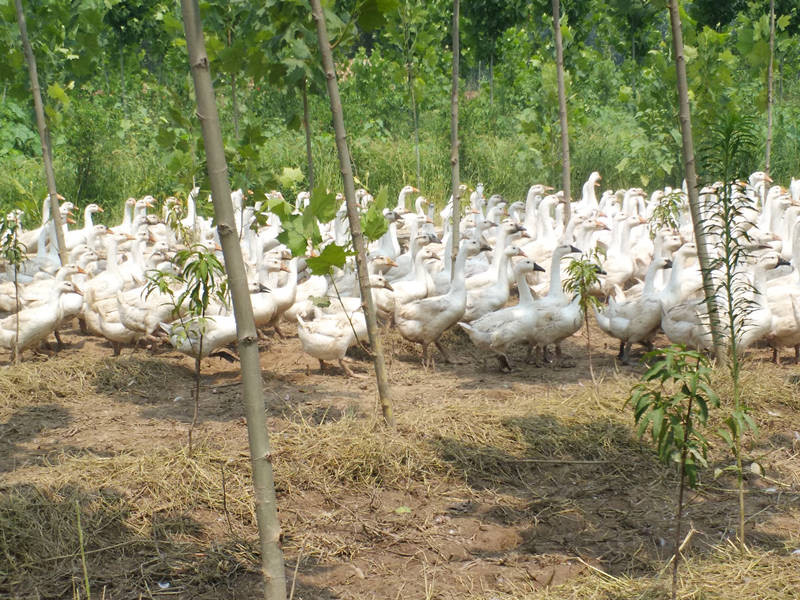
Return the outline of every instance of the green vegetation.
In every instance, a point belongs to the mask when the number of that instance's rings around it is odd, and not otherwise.
[[[127,196],[185,194],[195,178],[205,188],[204,163],[177,5],[151,0],[144,2],[85,2],[75,9],[40,3],[26,8],[52,132],[58,189],[80,206],[93,201],[112,209],[105,218],[114,219]],[[439,204],[450,194],[449,149],[450,1],[397,0],[381,13],[372,2],[337,2],[328,14],[356,178],[371,189],[398,190],[404,183],[414,183]],[[590,171],[599,170],[610,187],[676,185],[681,179],[677,110],[667,11],[657,2],[582,1],[565,3],[562,21],[570,127],[573,188],[578,189]],[[202,7],[233,185],[260,191],[278,188],[289,198],[308,183],[301,88],[309,83],[309,117],[316,184],[338,191],[341,187],[330,118],[310,15],[299,0],[263,6],[213,0]],[[462,19],[461,178],[471,183],[481,181],[510,198],[521,198],[531,183],[559,181],[560,151],[555,64],[549,2],[486,2],[466,5]],[[698,144],[711,137],[719,114],[730,110],[755,121],[757,142],[746,159],[753,168],[763,164],[769,28],[768,1],[719,3],[696,0],[683,5],[687,65],[693,100],[694,129]],[[0,207],[26,207],[26,223],[37,217],[33,205],[46,195],[12,2],[1,0],[0,45],[4,54],[0,133],[0,159],[6,176],[0,182]],[[800,17],[791,0],[776,4],[775,109],[771,175],[782,183],[800,171],[800,88],[798,70]],[[280,177],[286,167],[299,170],[305,178],[289,183]],[[417,176],[415,121],[418,125],[419,182]]]

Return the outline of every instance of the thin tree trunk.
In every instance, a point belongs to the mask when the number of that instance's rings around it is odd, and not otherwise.
[[[726,359],[720,329],[719,315],[714,294],[714,287],[710,266],[710,261],[698,198],[698,189],[692,133],[691,116],[688,94],[688,86],[683,48],[681,23],[678,6],[678,0],[669,0],[669,9],[673,39],[673,49],[675,57],[679,103],[679,118],[681,127],[683,158],[688,197],[699,261],[702,274],[704,294],[709,314],[713,345],[716,358],[721,364]]]
[[[767,134],[765,150],[765,172],[769,177],[771,164],[771,154],[773,127],[773,104],[774,100],[773,96],[774,90],[773,74],[774,58],[775,30],[775,17],[774,0],[770,0],[770,34],[769,43],[770,53],[767,74]]]
[[[310,126],[310,117],[307,90],[308,85],[307,78],[304,76],[301,90],[302,94],[303,108],[303,124],[305,135],[307,166],[307,176],[310,190],[314,190],[314,172],[312,148],[312,142]]]
[[[51,212],[50,217],[54,223],[56,240],[60,260],[62,265],[67,264],[67,254],[61,220],[55,179],[52,161],[51,142],[42,102],[36,62],[28,37],[26,22],[22,6],[21,0],[15,0],[16,13],[24,52],[28,66],[37,125],[42,149],[43,161],[50,203]]]
[[[554,36],[556,49],[557,82],[559,101],[559,112],[561,135],[562,161],[562,185],[564,196],[563,226],[565,230],[571,218],[571,176],[566,97],[564,75],[562,38],[560,26],[560,0],[552,0]]]
[[[460,192],[459,155],[458,122],[459,71],[460,40],[459,35],[459,24],[460,4],[459,0],[454,0],[453,5],[452,28],[452,50],[453,54],[452,71],[451,106],[451,184],[453,201],[452,206],[451,251],[451,281],[455,274],[455,262],[459,247],[460,235]]]
[[[407,77],[412,113],[415,141],[416,173],[416,187],[421,189],[421,164],[420,149],[419,132],[417,108],[413,82],[413,72],[410,60],[407,64]]]
[[[346,139],[346,134],[341,103],[332,52],[320,0],[311,0],[312,16],[316,24],[319,44],[330,102],[340,168],[343,180],[348,218],[356,254],[356,263],[360,292],[365,311],[368,336],[373,356],[378,390],[384,422],[393,428],[395,424],[390,390],[381,341],[377,327],[375,305],[369,284],[366,250],[355,198],[355,187],[349,150]]]
[[[680,480],[676,521],[676,528],[674,550],[672,581],[672,600],[676,600],[677,596],[678,566],[680,555],[680,551],[682,520],[682,511],[685,485],[687,450],[688,439],[691,428],[691,411],[693,399],[690,395],[688,404],[686,421],[684,425],[684,431],[683,446],[681,454],[680,471]]]
[[[19,292],[18,271],[19,266],[15,261],[14,268],[15,304],[17,317],[15,321],[15,333],[14,356],[14,360],[15,364],[19,364],[20,360],[19,348],[20,318],[20,312],[21,308]],[[16,237],[16,230],[14,236]],[[16,239],[15,240],[15,246],[16,244]]]
[[[190,65],[197,101],[197,112],[202,128],[215,215],[229,283],[237,329],[238,347],[241,364],[243,396],[245,404],[255,497],[255,509],[259,533],[264,596],[268,600],[283,600],[287,597],[283,557],[279,544],[280,527],[278,519],[272,465],[272,457],[265,420],[265,407],[257,343],[258,339],[241,251],[235,224],[219,117],[205,47],[197,0],[182,0],[181,4]]]

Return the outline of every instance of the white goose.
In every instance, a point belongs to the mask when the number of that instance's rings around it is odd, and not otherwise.
[[[14,351],[16,341],[17,329],[19,330],[18,358],[21,358],[23,351],[33,347],[43,341],[54,331],[61,319],[63,313],[60,305],[61,295],[69,293],[80,293],[72,282],[64,281],[53,286],[51,294],[47,302],[24,309],[17,313],[0,320],[0,346]]]
[[[514,270],[521,299],[517,305],[500,309],[485,315],[469,324],[460,321],[459,324],[469,336],[473,344],[480,349],[494,352],[500,361],[501,369],[512,370],[507,354],[509,349],[513,344],[526,340],[527,331],[533,323],[532,318],[533,298],[527,282],[527,274],[537,271],[545,272],[543,268],[530,259],[522,259],[516,263]]]
[[[468,289],[466,309],[461,321],[468,323],[503,307],[508,302],[510,291],[509,271],[508,265],[511,258],[517,256],[525,256],[521,249],[514,245],[506,247],[501,255],[501,259],[498,264],[495,283],[481,288]]]
[[[433,342],[442,354],[446,362],[452,362],[448,354],[438,341],[442,333],[457,323],[464,313],[466,306],[466,289],[463,270],[467,257],[479,253],[481,246],[473,240],[463,240],[456,259],[452,284],[447,294],[398,304],[395,311],[395,320],[399,331],[406,340],[422,344],[423,350],[423,364],[428,364],[428,346]],[[432,356],[429,365],[433,366]]]
[[[661,269],[671,268],[672,263],[661,255],[657,255],[650,264],[645,279],[644,288],[640,297],[634,300],[618,302],[613,296],[609,297],[609,303],[607,311],[601,312],[595,307],[595,314],[599,328],[609,335],[620,340],[620,351],[618,356],[624,364],[628,364],[630,359],[630,352],[633,343],[649,342],[656,332],[660,324],[662,307],[660,296],[656,291],[654,285],[657,272]]]

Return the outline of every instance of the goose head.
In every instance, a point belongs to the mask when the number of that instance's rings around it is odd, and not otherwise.
[[[582,251],[576,247],[570,244],[561,244],[554,249],[553,254],[554,260],[559,260],[565,256],[572,253],[581,253]]]
[[[390,291],[394,291],[394,289],[388,281],[382,274],[371,275],[369,281],[369,287],[371,288],[386,289]]]
[[[518,277],[524,274],[535,272],[545,272],[545,269],[533,260],[529,258],[523,258],[516,263],[514,267],[514,271],[516,276]]]
[[[372,260],[372,264],[376,272],[381,274],[386,273],[390,269],[399,265],[392,259],[388,257],[384,256],[378,256]]]

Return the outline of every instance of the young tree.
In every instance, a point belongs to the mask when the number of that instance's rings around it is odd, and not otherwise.
[[[599,298],[593,295],[591,290],[599,284],[598,275],[606,273],[600,267],[596,252],[588,256],[582,256],[578,259],[573,259],[567,267],[567,278],[563,284],[564,291],[580,298],[579,303],[584,319],[587,339],[587,354],[591,379],[596,384],[592,361],[590,336],[589,317],[590,308],[599,308],[602,304]]]
[[[14,211],[0,218],[0,255],[13,266],[15,302],[16,314],[19,315],[21,307],[19,291],[18,274],[19,269],[25,258],[25,249],[18,236],[21,227],[19,211]],[[18,364],[20,360],[19,345],[19,318],[16,318],[15,325],[14,363]]]
[[[563,48],[560,21],[560,0],[552,0],[554,34],[556,57],[557,80],[559,103],[559,114],[561,133],[562,171],[562,186],[564,194],[564,206],[563,221],[565,229],[571,217],[571,177],[566,97],[563,58]]]
[[[148,282],[146,286],[146,296],[156,290],[170,297],[174,316],[178,318],[178,323],[173,325],[170,334],[189,341],[194,346],[193,339],[197,340],[197,353],[195,357],[195,385],[193,393],[194,411],[188,434],[189,456],[193,450],[193,432],[198,420],[201,371],[205,333],[210,319],[207,314],[212,298],[227,306],[227,286],[224,269],[214,253],[197,243],[190,248],[178,251],[173,260],[178,275],[156,271],[148,274]],[[176,298],[174,288],[176,284],[181,291]]]
[[[672,589],[672,600],[677,598],[677,577],[680,554],[681,532],[685,483],[687,478],[690,487],[694,488],[697,481],[697,466],[707,466],[706,456],[709,444],[698,428],[707,424],[709,406],[718,407],[720,403],[718,396],[711,387],[711,369],[707,358],[699,352],[689,351],[681,347],[672,346],[646,354],[645,360],[653,363],[640,381],[631,391],[629,402],[633,405],[635,422],[641,439],[649,427],[660,458],[663,463],[677,462],[680,468],[673,564]]]
[[[255,495],[255,508],[259,532],[265,599],[270,600],[283,600],[286,596],[286,588],[283,557],[279,544],[280,527],[277,514],[270,445],[265,420],[265,410],[258,350],[258,339],[242,256],[233,213],[223,141],[197,0],[182,0],[181,5],[190,66],[197,100],[197,114],[201,122],[216,220],[230,286],[237,331],[241,368]]]
[[[334,62],[323,11],[319,0],[311,0],[312,16],[316,24],[323,69],[326,77],[340,168],[343,180],[348,219],[356,255],[356,264],[360,293],[364,305],[368,336],[373,356],[380,402],[385,423],[391,427],[395,425],[390,390],[381,341],[378,333],[375,304],[371,291],[367,263],[366,249],[355,197],[355,185],[353,177],[350,154],[346,139],[346,133]]]
[[[700,211],[691,118],[681,22],[677,0],[669,0],[669,10],[672,33],[673,50],[675,59],[679,105],[679,117],[681,129],[683,158],[688,197],[699,261],[702,273],[704,294],[709,316],[715,356],[721,362],[725,360],[724,346],[720,330],[720,322],[718,309],[714,294],[714,284],[710,267],[710,259]]]
[[[50,203],[50,218],[54,223],[59,256],[62,265],[67,263],[67,254],[58,202],[58,197],[52,161],[51,140],[42,102],[36,62],[28,37],[26,23],[21,0],[15,0],[17,19],[24,52],[28,67],[37,125],[41,144],[43,161]]]
[[[775,11],[774,0],[770,0],[770,12],[769,17],[770,21],[769,50],[769,58],[767,70],[767,133],[765,149],[765,174],[770,175],[773,125],[774,79],[773,71],[774,61],[775,37]]]
[[[451,178],[452,200],[451,255],[451,277],[455,276],[455,263],[459,248],[460,228],[460,197],[461,193],[460,184],[459,161],[458,116],[459,82],[459,57],[460,53],[459,32],[459,20],[460,4],[459,0],[453,0],[452,29],[452,77],[451,100]]]

